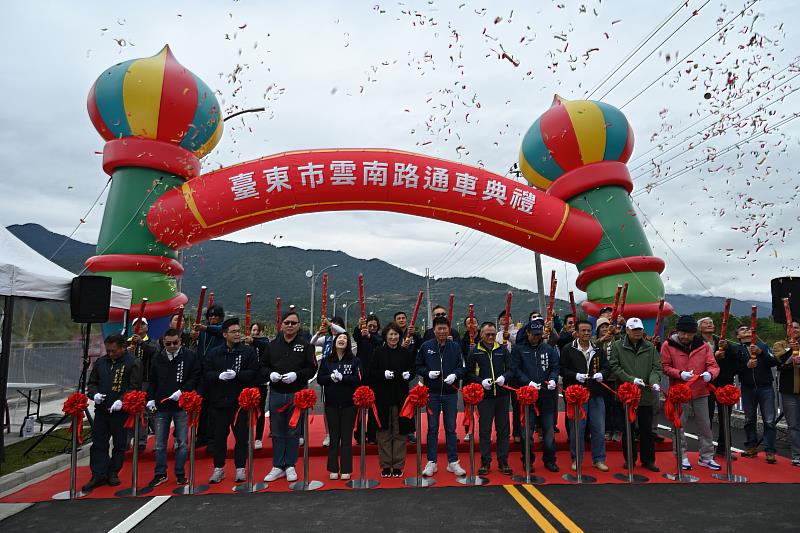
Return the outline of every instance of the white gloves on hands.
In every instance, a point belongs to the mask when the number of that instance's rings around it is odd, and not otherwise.
[[[634,378],[633,383],[638,386],[642,387],[646,386],[645,385],[644,381],[640,378],[636,377],[638,378]]]
[[[548,390],[555,390],[556,386],[556,384],[555,380],[550,380],[547,382],[547,386]]]
[[[182,394],[182,392],[181,390],[177,390],[171,395],[170,395],[168,399],[174,401],[178,401],[180,398]]]
[[[456,379],[456,375],[454,373],[450,373],[444,380],[444,382],[449,385],[453,384]]]
[[[333,375],[335,376],[336,380],[337,381],[341,381],[343,380],[343,376],[341,373],[338,369],[334,369]]]
[[[112,405],[109,410],[109,412],[113,412],[120,411],[122,408],[122,401],[118,399]]]
[[[681,379],[685,381],[687,381],[693,377],[694,373],[693,371],[682,371],[680,374]]]
[[[146,409],[150,410],[151,411],[155,411],[156,409],[155,401],[153,400],[149,400],[146,404]]]
[[[603,380],[603,376],[601,372],[598,372],[593,375],[592,379],[596,380],[598,382],[602,382]]]
[[[541,386],[541,385],[532,381],[527,385],[534,387],[536,390],[540,390]]]
[[[483,380],[482,380],[481,384],[485,390],[490,390],[492,386],[492,382],[491,378],[487,378]]]
[[[93,399],[96,405],[97,404],[101,403],[105,400],[106,396],[105,394],[97,393],[96,393],[93,398]]]
[[[661,388],[659,384],[657,383],[656,383],[651,386],[652,390],[656,392],[657,393],[661,391]]]
[[[433,370],[435,371],[430,371],[428,375],[430,380],[431,378],[432,380],[436,379],[440,376],[441,372],[439,371],[437,371]]]
[[[710,382],[710,381],[712,378],[710,372],[706,371],[701,374],[702,379],[706,382]]]
[[[276,372],[271,372],[270,375],[270,380],[275,383],[281,380],[282,375]]]
[[[286,374],[284,374],[281,378],[282,383],[290,384],[297,380],[297,374],[294,372],[290,372]]]
[[[506,380],[504,376],[502,375],[500,375],[495,381],[499,386],[503,386],[504,385]]]
[[[234,379],[236,376],[236,372],[230,369],[229,369],[219,374],[219,378],[220,380],[227,381]]]
[[[385,370],[384,375],[385,375],[385,379],[390,380],[390,379],[394,379],[394,372],[390,370]]]
[[[588,374],[578,373],[576,375],[577,382],[584,383],[588,377]]]
[[[403,379],[406,380],[410,380],[411,376],[411,373],[408,371],[404,371],[402,374]]]

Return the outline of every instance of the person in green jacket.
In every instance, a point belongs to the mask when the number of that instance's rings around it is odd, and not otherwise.
[[[644,339],[644,330],[642,321],[636,317],[626,320],[626,333],[622,338],[612,344],[609,362],[612,371],[620,382],[631,382],[643,389],[636,415],[639,427],[643,429],[640,433],[640,454],[642,466],[654,472],[661,470],[655,465],[655,444],[650,430],[653,414],[653,406],[657,403],[663,371],[660,356],[653,344]],[[637,452],[635,442],[632,446],[632,460],[636,462]],[[627,435],[623,432],[623,455],[627,449]]]

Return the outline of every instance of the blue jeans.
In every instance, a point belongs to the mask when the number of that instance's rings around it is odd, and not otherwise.
[[[764,428],[763,432],[764,448],[767,453],[776,453],[776,429],[775,394],[774,389],[771,385],[757,388],[741,387],[743,406],[746,420],[744,426],[746,440],[744,444],[745,448],[755,448],[758,442],[757,427],[757,409],[760,410]]]
[[[439,419],[441,411],[443,412],[448,463],[458,461],[456,426],[457,406],[458,394],[435,394],[431,393],[429,397],[428,407],[429,411],[427,418],[428,423],[427,444],[427,456],[429,461],[436,462],[438,449]]]
[[[299,438],[303,422],[302,415],[296,429],[289,428],[289,422],[294,410],[289,408],[283,412],[278,411],[281,407],[293,401],[295,393],[282,393],[271,389],[269,398],[270,424],[271,435],[273,446],[273,466],[284,470],[289,467],[294,467],[298,459]]]
[[[534,444],[533,432],[535,427],[542,427],[543,439],[542,445],[543,453],[543,463],[556,463],[556,446],[554,436],[554,429],[556,417],[557,398],[554,391],[540,391],[539,399],[537,401],[537,406],[540,414],[536,415],[536,411],[532,406],[528,408],[531,456],[531,465],[533,463],[535,456],[533,452]],[[523,443],[521,458],[524,463],[524,441]]]
[[[789,433],[792,459],[800,459],[800,395],[796,394],[782,393],[782,403]]]
[[[155,413],[155,475],[167,475],[167,445],[171,424],[174,423],[175,429],[175,477],[185,477],[185,466],[187,455],[188,429],[188,415],[186,411],[180,410],[173,411],[165,410],[160,410]]]
[[[567,419],[566,423],[570,444],[570,451],[572,460],[576,460],[575,447],[575,442],[578,442],[578,452],[583,458],[585,441],[584,437],[588,418],[591,442],[592,460],[594,463],[599,462],[605,462],[606,454],[604,435],[605,431],[605,400],[602,396],[590,397],[589,401],[583,406],[587,417],[579,421],[579,433],[576,439],[574,436],[574,419]]]

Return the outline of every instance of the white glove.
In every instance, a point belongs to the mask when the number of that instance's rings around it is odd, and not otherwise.
[[[496,379],[495,384],[496,382],[499,386],[503,386],[504,385],[506,380],[504,376],[502,375],[501,375]]]
[[[576,375],[577,382],[584,383],[588,377],[588,374],[578,373]]]
[[[281,380],[281,374],[280,374],[276,372],[271,372],[269,377],[271,381],[276,383],[277,382]]]
[[[339,370],[335,368],[333,373],[336,377],[337,382],[338,381],[342,381],[343,380],[343,376]]]
[[[653,391],[657,392],[657,393],[661,391],[661,388],[659,384],[657,383],[656,383],[651,386],[651,387]]]
[[[219,379],[224,381],[228,381],[234,379],[236,375],[236,372],[232,370],[227,370],[219,374]]]
[[[491,378],[487,378],[483,380],[482,380],[481,384],[485,390],[490,390],[492,386],[492,382]]]
[[[147,409],[151,411],[155,411],[156,409],[155,401],[153,400],[149,400],[146,405],[146,409]]]
[[[109,410],[111,412],[120,411],[122,408],[122,401],[118,399],[112,405]]]
[[[541,385],[532,381],[530,383],[529,381],[529,386],[533,387],[537,390],[540,390],[541,386]]]
[[[394,372],[389,370],[385,370],[384,376],[385,374],[385,379],[390,380],[390,379],[394,379]]]
[[[693,377],[693,371],[682,371],[680,374],[681,379],[685,381],[687,381]]]
[[[634,378],[633,383],[638,386],[642,387],[646,386],[645,385],[644,381],[640,378],[636,377],[638,378]]]
[[[548,390],[554,390],[556,387],[556,383],[554,380],[550,380],[547,382],[547,386]]]
[[[288,373],[283,375],[281,379],[281,381],[287,384],[290,384],[294,382],[297,378],[297,374],[294,372],[290,372]]]
[[[410,380],[411,376],[410,372],[408,371],[404,371],[402,374],[403,379],[406,380]]]
[[[440,375],[441,373],[442,372],[438,371],[433,370],[435,371],[430,371],[428,375],[430,379],[435,380],[433,379],[437,379]]]
[[[330,374],[331,380],[335,383],[339,381],[339,378],[338,380],[335,370],[334,372]]]
[[[702,379],[706,382],[709,382],[712,378],[710,372],[706,371],[701,374]]]
[[[444,380],[444,382],[449,385],[453,384],[456,379],[456,375],[454,373],[450,373]]]
[[[601,372],[598,372],[593,375],[592,379],[596,380],[598,382],[602,382],[603,380],[603,376]]]
[[[105,400],[106,396],[105,394],[97,393],[96,393],[93,398],[93,399],[96,405],[97,404],[101,403]]]
[[[178,401],[180,398],[182,394],[182,390],[178,390],[173,393],[173,394],[169,396],[169,400],[176,401]]]

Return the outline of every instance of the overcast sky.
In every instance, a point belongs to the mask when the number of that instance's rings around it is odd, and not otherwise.
[[[548,109],[555,93],[567,99],[583,99],[599,82],[606,81],[592,97],[622,108],[633,127],[637,141],[629,167],[635,179],[634,199],[652,223],[645,226],[655,254],[668,262],[663,278],[669,292],[768,299],[770,278],[799,273],[800,245],[794,227],[800,219],[798,160],[798,84],[800,39],[795,21],[800,19],[800,4],[794,1],[752,0],[727,3],[702,0],[655,2],[626,1],[424,2],[373,2],[47,2],[6,4],[2,25],[0,151],[4,173],[0,185],[0,224],[37,223],[63,235],[72,232],[105,185],[100,156],[104,144],[87,117],[86,94],[97,76],[116,62],[150,56],[169,43],[177,59],[215,89],[226,113],[264,105],[268,110],[228,121],[222,142],[203,162],[204,171],[286,150],[338,147],[380,147],[407,150],[477,165],[504,175],[517,159],[522,136],[537,117]],[[359,258],[376,257],[421,274],[429,266],[434,276],[480,276],[524,288],[535,288],[532,252],[445,222],[394,214],[352,212],[295,216],[237,232],[226,239],[342,251]],[[96,243],[105,197],[73,235],[78,240]],[[544,257],[544,270],[557,269],[560,297],[574,287],[575,267]],[[607,81],[610,73],[674,12],[674,17]],[[753,7],[734,20],[723,36],[701,44],[751,3]]]

